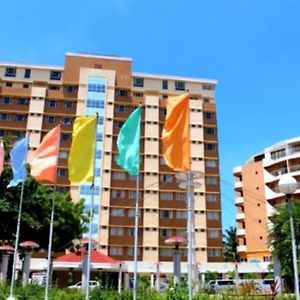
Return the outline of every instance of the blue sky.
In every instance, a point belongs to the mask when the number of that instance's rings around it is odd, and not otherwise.
[[[234,201],[232,168],[245,162],[249,157],[276,142],[299,135],[300,89],[300,0],[294,0],[172,0],[91,0],[85,1],[55,0],[47,1],[27,0],[13,0],[1,2],[0,61],[63,65],[65,52],[82,52],[102,54],[114,54],[133,58],[133,71],[208,78],[218,80],[217,97],[220,150],[222,202],[223,208],[223,228],[234,224]]]

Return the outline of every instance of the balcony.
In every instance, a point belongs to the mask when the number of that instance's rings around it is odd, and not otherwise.
[[[243,205],[244,203],[244,198],[242,197],[236,197],[235,201],[235,205],[240,206],[238,205]]]
[[[246,234],[246,230],[244,229],[237,229],[237,236],[245,236]]]
[[[233,173],[236,177],[236,175],[240,175],[242,171],[242,167],[241,166],[237,166],[233,168]]]
[[[239,253],[248,251],[247,250],[246,245],[240,245],[238,246],[237,247],[237,252]]]
[[[240,220],[244,220],[245,218],[245,213],[237,213],[236,216],[236,220],[239,221]]]
[[[242,189],[243,185],[242,181],[236,181],[234,184],[234,188],[235,190]]]

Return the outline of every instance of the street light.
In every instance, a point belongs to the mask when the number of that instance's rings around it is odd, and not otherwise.
[[[287,175],[284,176],[279,180],[278,185],[279,191],[287,196],[287,201],[288,209],[290,224],[291,238],[292,248],[293,264],[294,274],[295,288],[295,292],[296,300],[300,300],[299,293],[299,284],[298,273],[297,256],[296,245],[294,228],[294,224],[292,212],[291,207],[291,197],[294,192],[298,189],[298,184],[295,178],[287,174]]]

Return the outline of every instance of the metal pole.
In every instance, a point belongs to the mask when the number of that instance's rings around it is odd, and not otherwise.
[[[53,196],[52,202],[52,206],[50,223],[49,242],[48,246],[47,265],[46,283],[45,290],[45,300],[48,300],[49,282],[50,284],[51,260],[52,245],[53,233],[54,216],[55,206],[55,196]]]
[[[24,191],[24,188],[25,180],[23,180],[22,183],[21,187],[21,191],[19,207],[17,223],[16,235],[14,252],[13,259],[13,266],[11,279],[10,290],[10,295],[8,298],[8,300],[12,300],[16,299],[13,297],[13,291],[15,276],[16,268],[16,264],[18,252],[18,248],[20,231],[20,226],[22,207]]]
[[[291,195],[288,195],[288,209],[290,225],[291,236],[292,250],[293,262],[294,274],[295,294],[296,300],[300,300],[299,293],[299,288],[298,269],[297,259],[296,242],[295,237],[294,224],[291,206]]]
[[[193,245],[192,234],[192,207],[191,186],[191,171],[188,171],[187,176],[187,206],[188,218],[187,222],[188,240],[188,291],[189,297],[187,299],[192,300],[192,270],[193,264],[192,249]]]
[[[138,259],[138,231],[139,211],[139,175],[137,175],[136,186],[136,192],[135,219],[135,226],[134,249],[134,269],[133,288],[133,300],[136,300],[137,298],[137,279]]]
[[[94,156],[93,175],[92,183],[91,187],[92,189],[91,206],[90,210],[89,227],[89,234],[88,247],[87,252],[88,250],[87,266],[86,283],[85,292],[86,290],[85,300],[89,300],[89,295],[90,289],[89,285],[90,279],[90,268],[91,258],[92,230],[93,218],[94,208],[93,210],[94,202],[95,182],[95,176],[96,162],[97,142],[97,137],[98,117],[98,113],[96,113],[96,118],[97,118],[96,122],[95,135],[95,143]]]

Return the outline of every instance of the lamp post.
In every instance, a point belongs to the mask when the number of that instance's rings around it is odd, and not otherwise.
[[[292,248],[293,266],[294,272],[295,294],[296,300],[300,300],[299,293],[299,286],[297,258],[297,254],[295,237],[294,226],[293,216],[291,208],[291,197],[293,193],[297,190],[298,186],[298,184],[295,178],[287,174],[287,175],[284,176],[279,180],[278,185],[279,191],[287,196],[287,201],[289,216],[290,226],[291,238]]]

